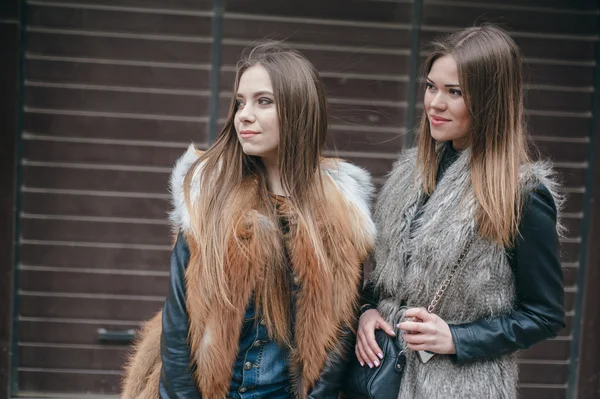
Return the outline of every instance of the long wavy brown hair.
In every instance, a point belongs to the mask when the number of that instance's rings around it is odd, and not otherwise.
[[[266,169],[259,157],[246,155],[243,151],[235,130],[234,120],[237,110],[235,98],[241,76],[250,66],[261,65],[267,70],[272,84],[279,120],[280,142],[278,152],[278,164],[283,187],[288,195],[288,202],[292,209],[295,223],[307,232],[317,257],[323,265],[326,256],[322,241],[317,236],[318,205],[323,195],[323,186],[319,167],[327,129],[326,97],[324,88],[316,69],[303,55],[279,42],[264,42],[244,50],[238,63],[232,99],[227,119],[216,141],[190,168],[184,182],[184,192],[188,208],[192,216],[193,234],[199,248],[199,261],[203,263],[203,280],[210,298],[203,299],[209,302],[214,301],[225,306],[231,306],[231,296],[236,294],[228,284],[224,268],[224,260],[231,234],[236,229],[242,215],[232,215],[228,206],[247,193],[243,187],[257,187],[259,212],[269,216],[276,222],[275,207],[268,191]],[[275,259],[265,272],[265,282],[255,289],[256,306],[262,310],[270,332],[281,342],[289,344],[288,320],[289,316],[289,291],[284,259]],[[202,183],[198,198],[191,198],[190,186],[198,172]]]
[[[457,65],[459,82],[470,117],[469,141],[472,155],[470,163],[472,187],[478,203],[477,223],[480,236],[484,237],[505,246],[511,246],[517,233],[523,204],[518,178],[521,165],[530,161],[524,116],[522,77],[522,60],[518,46],[504,30],[492,25],[485,25],[461,30],[431,44],[431,52],[424,64],[423,71],[426,77],[437,58],[447,55],[452,56]],[[422,172],[425,192],[430,193],[435,189],[437,170],[437,144],[431,135],[426,111],[424,110],[420,124],[418,143],[418,164]]]

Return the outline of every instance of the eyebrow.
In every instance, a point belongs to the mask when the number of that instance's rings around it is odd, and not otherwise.
[[[262,90],[264,91],[259,91],[254,93],[252,96],[253,97],[257,97],[263,95],[269,95],[273,96],[275,95],[271,92],[267,90]],[[240,92],[236,93],[236,97],[244,97]]]
[[[447,84],[443,86],[447,87],[460,87],[460,85],[458,84]],[[435,85],[435,81],[434,83],[430,78],[427,78],[427,81]]]

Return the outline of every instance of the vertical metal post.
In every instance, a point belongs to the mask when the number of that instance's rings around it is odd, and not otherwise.
[[[9,391],[11,396],[16,396],[19,390],[18,381],[18,364],[19,360],[18,341],[19,336],[18,331],[18,324],[20,309],[20,297],[19,293],[20,285],[20,246],[21,224],[20,212],[22,201],[22,186],[23,168],[22,164],[23,144],[22,134],[23,128],[23,113],[25,102],[25,63],[26,45],[27,5],[25,0],[20,0],[19,5],[20,36],[19,51],[19,80],[18,99],[19,103],[18,108],[16,160],[17,164],[16,168],[15,195],[14,202],[15,206],[14,215],[14,235],[13,248],[14,254],[13,277],[13,297],[12,316],[11,349],[10,360]]]
[[[221,54],[222,52],[222,31],[224,8],[224,0],[214,0],[213,5],[214,17],[213,15],[212,36],[213,40],[211,65],[210,88],[211,92],[210,97],[210,114],[208,134],[208,145],[210,146],[217,136],[217,132],[219,116],[219,103],[220,81]]]
[[[423,4],[423,0],[414,0],[413,2],[411,32],[411,50],[410,55],[408,93],[407,101],[406,122],[406,132],[403,145],[404,149],[412,146],[415,139],[415,135],[414,131],[416,118],[416,111],[417,91],[419,84],[419,78],[418,73],[420,61],[420,37],[422,13]]]

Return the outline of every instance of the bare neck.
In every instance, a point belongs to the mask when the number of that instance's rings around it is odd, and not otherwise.
[[[283,196],[287,196],[288,194],[283,186],[277,161],[271,162],[263,157],[263,163],[265,166],[267,173],[267,180],[269,191],[277,195]]]

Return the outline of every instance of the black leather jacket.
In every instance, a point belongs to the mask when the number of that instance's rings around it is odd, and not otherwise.
[[[161,345],[162,366],[160,380],[160,395],[162,399],[200,399],[201,395],[193,378],[193,367],[190,367],[190,349],[187,342],[189,324],[185,301],[185,293],[184,274],[190,257],[190,253],[184,236],[180,233],[172,253],[169,292],[163,310]],[[342,346],[339,352],[345,356],[330,354],[319,379],[309,394],[309,399],[337,399],[338,395],[346,369],[348,359],[353,351],[351,336],[348,330],[340,341]]]
[[[509,250],[509,261],[515,277],[516,285],[516,306],[514,312],[508,315],[464,324],[450,326],[451,331],[456,350],[455,360],[462,363],[477,359],[500,356],[521,349],[525,349],[543,340],[554,337],[565,327],[563,275],[559,255],[559,240],[556,230],[557,211],[552,197],[547,188],[541,186],[530,194],[520,225],[520,235],[514,247]]]
[[[449,326],[455,346],[456,354],[452,356],[457,363],[463,363],[479,359],[501,356],[521,349],[525,349],[543,340],[555,337],[565,326],[563,277],[559,254],[559,239],[556,231],[557,211],[553,198],[546,187],[540,186],[529,194],[520,223],[520,235],[513,248],[508,250],[509,261],[515,277],[516,289],[516,297],[515,310],[508,315],[474,321],[474,322]],[[363,303],[373,306],[378,302],[377,294],[368,283],[363,292]]]

